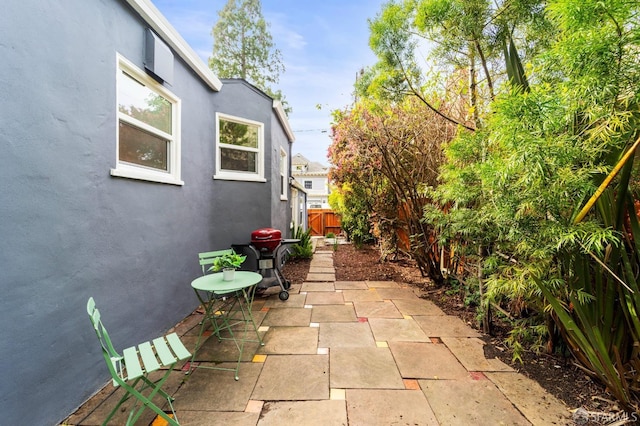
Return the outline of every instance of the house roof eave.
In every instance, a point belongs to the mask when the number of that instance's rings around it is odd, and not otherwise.
[[[188,65],[212,90],[218,91],[222,88],[222,83],[199,57],[183,38],[160,12],[149,0],[125,0],[147,23]]]
[[[273,100],[273,107],[279,120],[283,127],[286,134],[290,142],[295,142],[295,136],[291,128],[286,114],[282,105],[282,102],[278,100]]]

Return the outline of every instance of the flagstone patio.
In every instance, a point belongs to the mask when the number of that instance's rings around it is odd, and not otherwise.
[[[187,375],[188,365],[173,371],[166,387],[175,398],[174,406],[181,425],[368,425],[554,425],[573,424],[568,408],[535,383],[499,360],[485,358],[479,333],[456,317],[446,315],[430,301],[420,298],[415,289],[394,281],[336,281],[331,251],[316,251],[308,278],[302,285],[292,286],[288,301],[279,301],[277,292],[270,289],[254,301],[253,309],[264,344],[247,343],[237,382],[232,372],[200,368],[212,365],[233,367],[238,355],[233,344],[210,336],[198,353],[193,371]],[[65,425],[99,425],[121,394],[109,384],[64,421]],[[202,316],[197,310],[174,328],[188,348],[193,352]],[[128,413],[127,409],[115,415],[112,425],[124,424]],[[151,411],[138,424],[160,424]]]

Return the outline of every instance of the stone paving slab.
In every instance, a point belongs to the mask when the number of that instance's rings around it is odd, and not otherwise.
[[[371,425],[438,425],[437,420],[423,393],[418,390],[381,390],[359,389],[346,389],[349,424],[366,426]]]
[[[420,342],[395,342],[391,341],[389,346],[403,378],[424,379],[434,379],[463,380],[471,378],[468,371],[463,367],[445,345]]]
[[[336,281],[334,285],[336,290],[341,289],[339,290],[344,290],[348,289],[352,290],[361,289],[367,289],[369,288],[366,283],[365,281]]]
[[[368,323],[352,322],[336,322],[334,323],[321,323],[319,327],[319,336],[318,347],[326,348],[347,347],[376,347],[376,343]]]
[[[440,425],[509,425],[514,426],[531,424],[498,389],[493,383],[486,379],[480,380],[419,380],[420,385]]]
[[[384,299],[403,299],[420,300],[413,290],[408,288],[376,288],[377,291],[380,297]]]
[[[263,308],[303,308],[306,302],[306,294],[292,294],[290,291],[289,298],[285,301],[280,300],[277,296],[273,297],[273,296],[268,299],[264,301]]]
[[[335,287],[333,282],[304,282],[301,288],[302,292],[325,291],[335,291]]]
[[[208,337],[197,351],[195,359],[196,362],[237,362],[239,355],[239,351],[236,342],[230,338],[228,333],[224,333],[225,339],[219,340],[214,334]],[[253,355],[260,345],[255,333],[252,329],[251,332],[247,332],[248,339],[257,341],[250,341],[245,342],[241,361],[246,362],[251,360]],[[242,335],[238,332],[237,336],[238,338]],[[189,349],[193,355],[193,349],[189,348]]]
[[[276,426],[291,425],[310,426],[347,425],[347,414],[345,401],[331,400],[323,401],[283,401],[269,402],[265,403],[263,414],[258,424],[260,426]]]
[[[203,315],[197,315],[193,314],[188,316],[175,326],[166,332],[168,334],[172,332],[176,332],[180,336],[186,334],[195,328],[197,329],[199,326],[199,324],[203,317]]]
[[[259,378],[250,399],[267,401],[272,400],[284,401],[293,400],[325,400],[329,398],[329,357],[325,355],[268,355]]]
[[[369,323],[373,332],[376,341],[384,341],[388,342],[393,341],[430,342],[429,336],[425,333],[413,319],[400,319],[378,318],[369,318]]]
[[[330,363],[331,367],[330,378],[331,388],[344,388],[351,389],[355,388],[376,389],[404,389],[404,384],[389,348],[349,347],[351,348],[337,347],[330,350]]]
[[[345,302],[364,301],[382,301],[383,299],[378,293],[376,289],[369,289],[365,290],[343,290],[342,292]]]
[[[325,259],[323,258],[333,259],[333,250],[329,249],[318,249],[314,254],[313,259]]]
[[[497,358],[490,359],[486,359],[484,355],[484,342],[476,338],[465,338],[443,337],[440,340],[447,346],[465,368],[469,371],[496,371],[511,372],[515,370]]]
[[[573,425],[574,423],[567,407],[560,401],[549,393],[536,382],[520,374],[513,372],[487,372],[485,374],[524,415],[529,421],[535,425]]]
[[[264,346],[256,348],[258,353],[263,354],[317,354],[318,342],[318,328],[304,327],[270,327],[264,336]],[[254,349],[253,353],[257,353]]]
[[[366,281],[368,287],[371,288],[399,288],[400,286],[397,282],[393,281]]]
[[[195,411],[188,411],[182,410],[178,415],[177,420],[184,426],[200,426],[223,425],[246,426],[255,426],[259,420],[260,413],[244,412],[224,412],[199,410]]]
[[[312,258],[312,262],[325,261],[329,261],[333,262],[333,251],[331,250],[317,250],[314,254]]]
[[[308,273],[315,274],[335,274],[335,269],[336,268],[332,267],[311,266],[310,267]]]
[[[335,280],[335,273],[309,273],[304,281],[309,282],[334,282]]]
[[[331,292],[309,292],[306,297],[306,305],[328,305],[333,304],[344,305],[345,301],[342,293],[333,291]]]
[[[329,258],[325,259],[312,260],[310,264],[309,263],[310,268],[331,268],[335,273],[335,268],[333,262],[333,260]]]
[[[317,305],[312,308],[311,321],[313,323],[336,322],[348,322],[357,321],[357,319],[353,305],[346,305],[342,306],[336,305]]]
[[[482,335],[474,330],[458,317],[437,315],[427,316],[418,316],[416,315],[412,317],[420,326],[429,337],[479,337]]]
[[[392,299],[392,301],[400,312],[404,315],[415,316],[423,316],[440,315],[442,316],[447,315],[434,303],[429,300],[408,298],[409,299]]]
[[[239,381],[234,380],[234,371],[222,371],[199,367],[192,371],[185,383],[175,394],[174,406],[179,415],[184,410],[225,411],[244,411],[263,366],[261,363],[242,363],[239,372]],[[202,363],[201,366],[226,367],[235,368],[235,363],[212,364]]]
[[[355,301],[353,303],[358,317],[367,318],[403,318],[403,315],[391,301]]]
[[[307,308],[276,308],[272,309],[270,308],[261,324],[264,326],[309,326],[311,318],[311,310]]]
[[[190,315],[189,325],[184,327],[187,329],[183,336],[198,336],[200,329],[200,322],[204,319],[204,315],[200,313],[197,313]]]

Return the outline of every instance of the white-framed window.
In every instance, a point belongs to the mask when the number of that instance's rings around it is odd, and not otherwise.
[[[181,179],[180,118],[180,99],[173,94],[124,57],[117,55],[117,122],[118,126],[116,142],[116,167],[111,170],[111,175],[116,176],[179,185],[185,184]]]
[[[254,121],[221,113],[216,113],[216,170],[215,179],[238,180],[266,182],[264,178],[264,124]]]
[[[312,189],[312,181],[310,180],[305,180],[304,183],[304,188],[307,189]]]
[[[288,157],[287,153],[285,149],[281,147],[280,150],[280,199],[284,201],[288,199],[287,195],[288,193]]]

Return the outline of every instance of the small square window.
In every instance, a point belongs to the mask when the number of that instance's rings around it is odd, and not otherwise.
[[[304,188],[307,189],[312,189],[312,181],[308,180],[305,180],[304,183]]]
[[[262,162],[263,162],[264,141],[264,124],[224,114],[216,113],[216,152],[217,156],[216,165],[215,179],[265,181]]]

